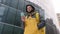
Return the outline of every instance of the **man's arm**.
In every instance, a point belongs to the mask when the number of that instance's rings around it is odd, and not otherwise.
[[[44,27],[45,26],[45,22],[44,17],[40,15],[39,19],[40,19],[39,23],[40,22],[38,25],[38,29],[40,29]]]
[[[44,27],[45,25],[45,21],[40,21],[42,22],[38,24],[38,29],[40,29]]]

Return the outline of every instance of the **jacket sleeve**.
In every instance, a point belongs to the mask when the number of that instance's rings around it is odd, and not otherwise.
[[[41,17],[39,13],[37,13],[36,16],[36,18],[38,22],[38,29],[40,29],[44,27],[45,25],[45,20],[44,20],[42,15]]]
[[[44,21],[40,21],[42,22],[38,24],[38,29],[40,29],[44,27],[45,25],[45,21],[43,20]]]

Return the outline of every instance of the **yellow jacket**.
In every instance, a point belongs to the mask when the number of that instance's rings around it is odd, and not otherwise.
[[[38,24],[40,20],[39,17],[40,17],[38,12],[37,14],[36,12],[36,16],[35,14],[36,18],[32,18],[30,15],[28,19],[26,15],[25,20],[25,27],[24,34],[45,34],[45,27],[39,30],[38,29],[37,24]]]

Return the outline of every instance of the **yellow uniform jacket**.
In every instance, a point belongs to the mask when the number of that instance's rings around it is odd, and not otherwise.
[[[45,34],[45,27],[39,30],[38,29],[37,24],[38,24],[40,20],[39,18],[39,16],[40,18],[39,13],[37,13],[35,14],[36,18],[34,18],[30,16],[29,17],[28,19],[26,15],[25,20],[25,25],[24,34]]]

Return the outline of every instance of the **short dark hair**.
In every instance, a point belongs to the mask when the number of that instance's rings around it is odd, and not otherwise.
[[[31,11],[34,12],[35,10],[35,9],[32,5],[28,4],[27,6],[26,4],[26,12],[28,12],[27,9],[28,6],[31,6],[33,10]]]

